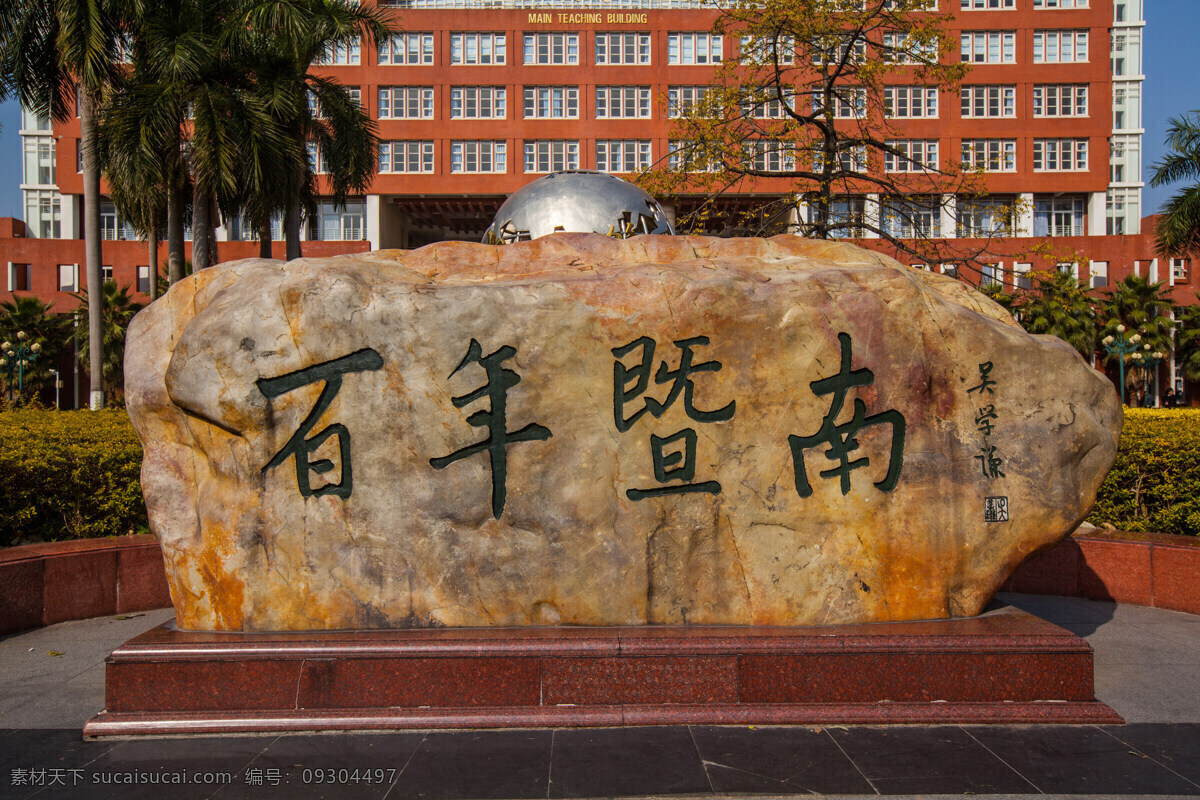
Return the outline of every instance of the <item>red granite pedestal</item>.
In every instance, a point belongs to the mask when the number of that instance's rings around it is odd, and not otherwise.
[[[275,634],[184,633],[168,623],[133,639],[114,652],[107,662],[107,709],[86,723],[85,737],[340,730],[647,725],[670,724],[1115,723],[1121,717],[1094,697],[1092,648],[1075,634],[1013,608],[975,618],[927,622],[803,628],[665,627],[412,630]]]

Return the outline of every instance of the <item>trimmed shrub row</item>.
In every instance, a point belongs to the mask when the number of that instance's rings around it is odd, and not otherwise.
[[[1109,524],[1121,530],[1197,536],[1200,532],[1200,409],[1127,409],[1117,459],[1100,490],[1095,507],[1088,519],[1094,525]]]
[[[0,411],[0,547],[22,542],[90,538],[149,531],[140,483],[141,447],[123,410],[64,412],[36,410]],[[1089,521],[1095,525],[1110,525],[1122,530],[1200,535],[1200,410],[1127,410],[1117,461],[1103,484]]]
[[[18,409],[0,412],[0,547],[31,541],[50,541],[149,532],[139,477],[142,457],[141,446],[123,409],[98,412]]]

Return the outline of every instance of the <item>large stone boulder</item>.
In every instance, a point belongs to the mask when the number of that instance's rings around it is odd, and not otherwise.
[[[214,267],[177,285],[133,320],[127,345],[126,386],[129,411],[145,449],[143,484],[153,530],[162,543],[178,624],[190,630],[280,630],[439,626],[698,624],[809,625],[976,615],[1023,558],[1060,540],[1085,516],[1115,455],[1122,414],[1113,386],[1060,340],[1026,334],[1000,307],[956,280],[915,270],[855,246],[779,236],[771,240],[644,236],[622,241],[591,234],[562,234],[505,247],[443,242],[420,250],[290,262],[249,260]]]

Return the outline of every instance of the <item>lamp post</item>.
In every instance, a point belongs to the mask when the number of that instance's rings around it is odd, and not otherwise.
[[[17,384],[17,393],[18,399],[23,391],[23,378],[26,371],[38,358],[41,351],[41,346],[38,342],[28,343],[28,335],[23,331],[18,331],[16,344],[6,341],[0,344],[0,369],[4,370],[8,378],[8,399],[11,406],[13,399],[13,392],[14,374]]]
[[[1131,359],[1146,370],[1146,387],[1145,400],[1150,399],[1151,376],[1154,369],[1165,357],[1164,353],[1158,351],[1150,352],[1150,344],[1144,344],[1141,351],[1136,352],[1132,354]],[[1148,405],[1144,399],[1143,406]]]
[[[1119,356],[1120,372],[1120,389],[1122,406],[1126,404],[1125,377],[1125,359],[1140,351],[1141,334],[1135,333],[1130,336],[1126,336],[1126,328],[1123,324],[1119,324],[1114,326],[1119,338],[1110,334],[1103,339],[1102,343],[1108,353]],[[1149,345],[1144,346],[1149,350]]]

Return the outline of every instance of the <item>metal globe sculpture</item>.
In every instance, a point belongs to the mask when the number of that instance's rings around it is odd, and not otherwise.
[[[556,232],[595,232],[619,238],[627,238],[641,234],[674,234],[673,227],[659,204],[646,192],[629,182],[611,175],[593,171],[576,170],[552,173],[531,182],[509,197],[501,206],[481,241],[486,244],[506,244],[534,239]]]

